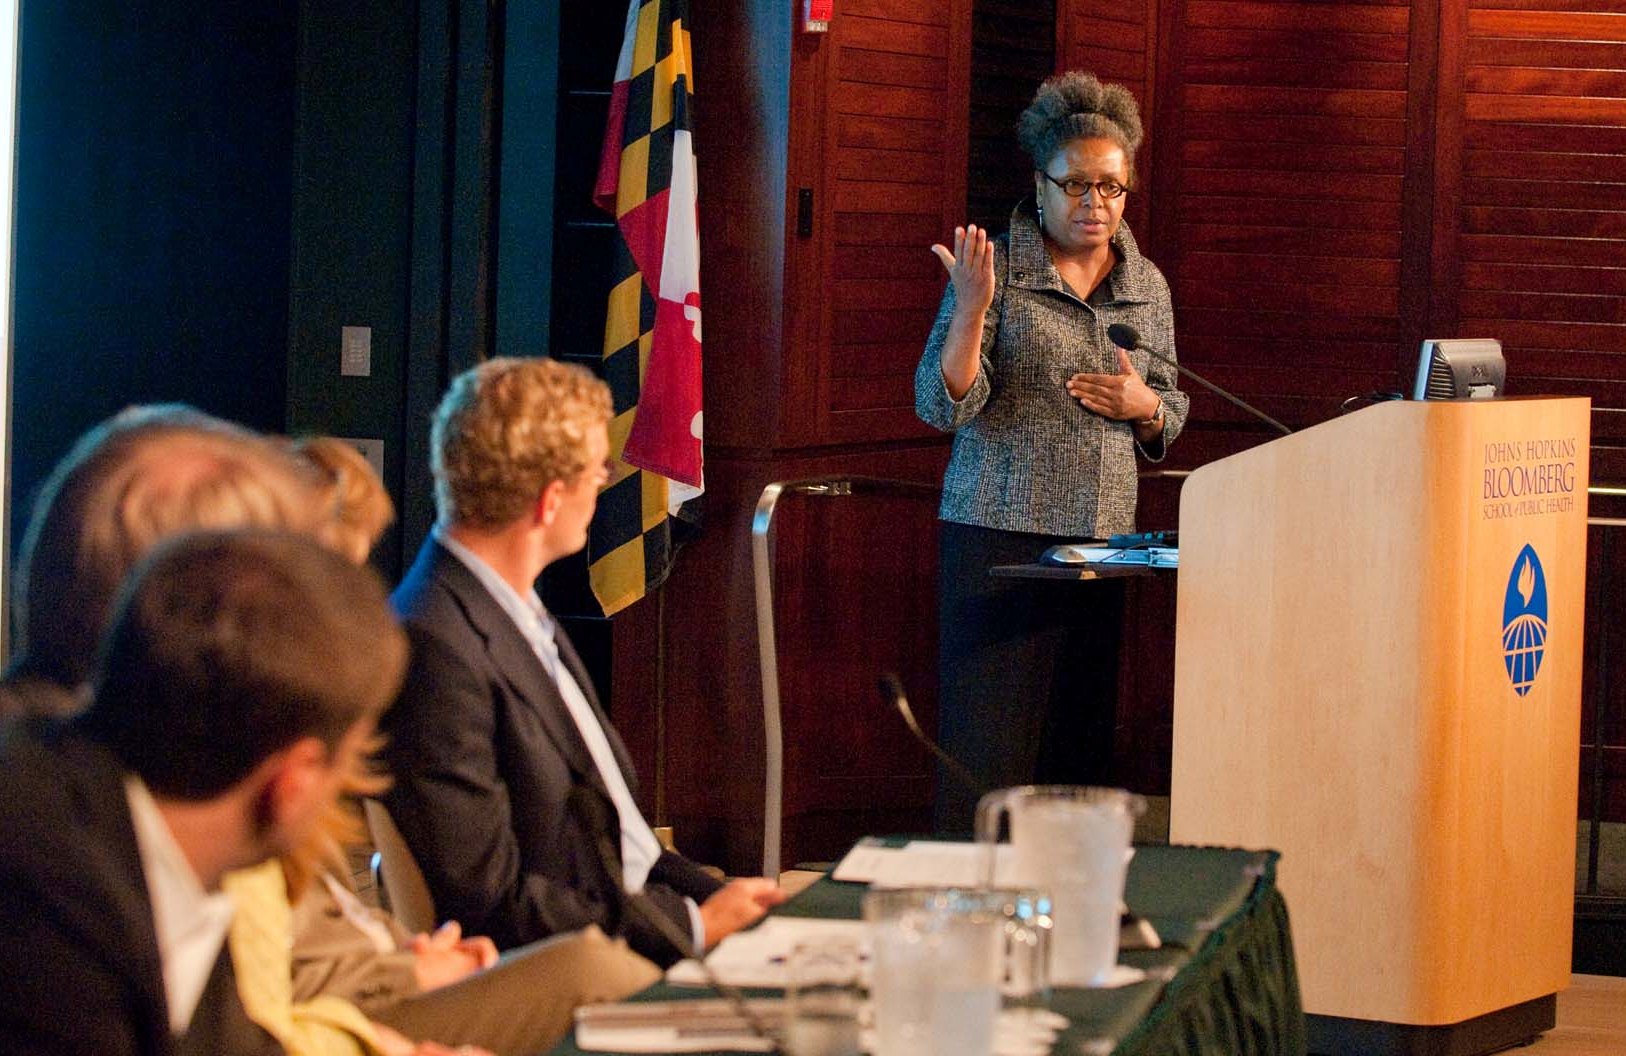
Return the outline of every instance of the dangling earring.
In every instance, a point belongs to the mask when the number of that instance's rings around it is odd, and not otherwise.
[[[1036,212],[1038,223],[1042,230],[1044,220],[1044,212],[1042,203],[1042,199],[1036,196],[1035,201]]]

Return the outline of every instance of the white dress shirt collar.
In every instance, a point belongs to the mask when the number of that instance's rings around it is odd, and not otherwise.
[[[188,1027],[219,955],[235,909],[229,895],[205,891],[144,783],[136,775],[126,775],[125,789],[153,918],[163,977],[171,1034],[181,1035]]]
[[[433,529],[433,537],[475,576],[529,641],[535,629],[542,628],[552,637],[552,622],[533,587],[523,596],[482,558],[455,538],[438,522]]]

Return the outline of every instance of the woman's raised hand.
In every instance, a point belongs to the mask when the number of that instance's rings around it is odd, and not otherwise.
[[[931,249],[948,272],[955,294],[957,310],[979,316],[987,311],[992,302],[994,291],[993,249],[986,230],[975,225],[956,227],[953,251],[941,244],[934,244]]]

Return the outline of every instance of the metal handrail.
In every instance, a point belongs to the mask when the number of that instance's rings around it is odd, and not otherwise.
[[[785,492],[822,497],[851,496],[857,494],[883,494],[933,497],[941,493],[939,487],[914,481],[841,475],[769,483],[760,495],[752,522],[752,553],[756,617],[762,686],[765,746],[763,876],[776,879],[780,873],[783,797],[783,736],[775,630],[770,533],[777,504]]]
[[[1602,821],[1604,810],[1603,798],[1605,793],[1604,722],[1605,705],[1608,699],[1608,660],[1609,620],[1600,620],[1600,634],[1597,646],[1597,675],[1595,681],[1595,694],[1592,737],[1592,806],[1588,829],[1588,850],[1585,895],[1597,895]],[[1604,532],[1602,540],[1601,564],[1607,575],[1611,553],[1613,532]]]

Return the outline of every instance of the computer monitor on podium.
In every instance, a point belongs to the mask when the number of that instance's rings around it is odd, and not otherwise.
[[[1502,396],[1505,379],[1505,362],[1499,340],[1488,339],[1431,339],[1423,341],[1412,394],[1415,400],[1452,400]]]

